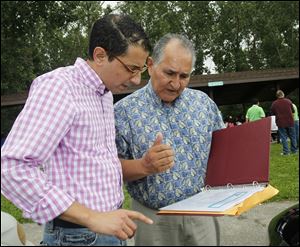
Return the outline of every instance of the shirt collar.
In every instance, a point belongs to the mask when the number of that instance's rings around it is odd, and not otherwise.
[[[169,105],[163,102],[160,97],[156,94],[152,86],[151,79],[150,79],[147,85],[147,91],[148,91],[150,96],[153,100],[156,106],[163,107],[168,107]],[[184,89],[180,96],[173,101],[171,105],[172,106],[176,106],[180,101],[180,99],[184,97],[183,94],[185,93],[185,89]]]
[[[75,67],[78,68],[82,76],[83,80],[82,82],[87,86],[90,88],[91,88],[101,95],[103,95],[109,91],[105,86],[103,82],[93,69],[88,65],[86,61],[81,58],[77,58],[75,63]]]

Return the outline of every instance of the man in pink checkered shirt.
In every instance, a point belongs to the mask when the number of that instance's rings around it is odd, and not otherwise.
[[[45,225],[43,245],[125,245],[124,240],[133,236],[136,230],[136,225],[133,220],[139,220],[149,224],[153,223],[150,219],[138,212],[121,209],[124,198],[122,188],[123,180],[141,178],[153,173],[162,172],[173,166],[174,154],[170,146],[162,144],[162,136],[158,135],[152,146],[140,160],[119,160],[115,143],[115,129],[112,93],[124,91],[130,84],[140,84],[141,75],[147,68],[145,64],[150,48],[149,41],[143,29],[126,15],[107,15],[95,22],[90,37],[88,61],[78,57],[74,65],[57,69],[40,76],[33,81],[26,104],[16,120],[1,150],[1,193],[23,211],[23,216]],[[130,165],[123,178],[122,166],[126,167]]]

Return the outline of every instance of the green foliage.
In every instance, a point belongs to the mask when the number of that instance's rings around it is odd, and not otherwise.
[[[194,43],[197,51],[197,60],[195,73],[199,74],[205,72],[209,72],[204,62],[206,58],[211,57],[215,63],[217,72],[224,72],[256,70],[270,68],[282,68],[299,66],[299,2],[293,1],[195,1],[144,1],[140,2],[136,1],[120,1],[117,10],[123,13],[129,14],[144,26],[152,42],[155,43],[160,37],[168,32],[174,32],[186,34]]]
[[[154,45],[165,33],[178,33],[185,34],[189,39],[193,41],[197,50],[196,57],[197,55],[197,62],[195,68],[195,73],[201,73],[209,71],[204,65],[204,61],[207,55],[207,51],[209,46],[209,39],[211,31],[211,27],[213,24],[213,12],[209,5],[209,1],[144,1],[140,2],[136,1],[123,1],[118,5],[118,10],[122,13],[131,15],[134,19],[142,24],[150,38],[151,41]]]
[[[278,68],[295,67],[299,65],[299,2],[285,1],[287,2],[277,1],[234,1],[230,2],[226,1],[215,1],[216,17],[216,26],[212,41],[212,56],[219,72],[254,70],[269,68]]]
[[[116,7],[109,6],[104,10],[102,1],[1,1],[1,94],[13,93],[27,90],[35,77],[58,67],[72,64],[77,56],[86,57],[87,53],[89,31],[93,22],[105,13],[118,12],[128,14],[142,24],[149,36],[153,44],[163,35],[169,32],[185,34],[195,43],[197,60],[194,72],[198,74],[205,72],[210,73],[204,62],[208,57],[212,58],[216,66],[217,72],[255,70],[269,68],[299,67],[299,1],[293,1],[179,1],[120,1]]]
[[[74,63],[77,56],[86,57],[87,51],[88,33],[93,22],[101,16],[102,12],[102,2],[72,1],[1,1],[1,94],[14,93],[27,90],[33,79],[39,75],[61,66],[65,66]]]
[[[13,125],[14,122],[18,115],[21,111],[23,107],[23,105],[18,105],[20,106],[14,106],[8,107],[1,109],[1,137],[5,137],[10,130]]]

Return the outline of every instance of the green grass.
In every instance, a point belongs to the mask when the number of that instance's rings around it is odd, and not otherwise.
[[[131,198],[124,185],[124,190],[123,188],[125,199],[123,204],[123,208],[126,209],[130,209],[131,207]]]
[[[16,207],[8,200],[1,194],[1,211],[2,211],[6,212],[14,216],[19,222],[23,223],[32,222],[32,221],[28,219],[24,219],[22,216],[22,211]]]
[[[283,156],[279,154],[282,152],[282,145],[277,143],[271,145],[270,166],[269,182],[271,185],[279,190],[279,193],[274,197],[270,199],[270,201],[293,200],[299,200],[299,153],[296,155]]]
[[[274,197],[269,200],[270,201],[294,200],[299,201],[299,155],[281,156],[282,148],[281,144],[276,143],[271,145],[270,166],[270,171],[269,182],[271,185],[279,190],[279,193]],[[17,208],[9,201],[1,195],[1,210],[9,213],[13,215],[16,219],[22,223],[31,221],[22,217],[21,211]],[[124,188],[125,200],[123,206],[126,209],[130,209],[131,200],[128,192]]]

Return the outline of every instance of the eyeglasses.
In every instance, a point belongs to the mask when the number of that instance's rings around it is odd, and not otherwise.
[[[131,72],[133,76],[138,74],[139,73],[144,73],[148,68],[145,64],[143,68],[138,68],[134,70],[133,70],[121,60],[118,57],[114,56],[114,58],[115,58],[125,67],[127,71]]]

